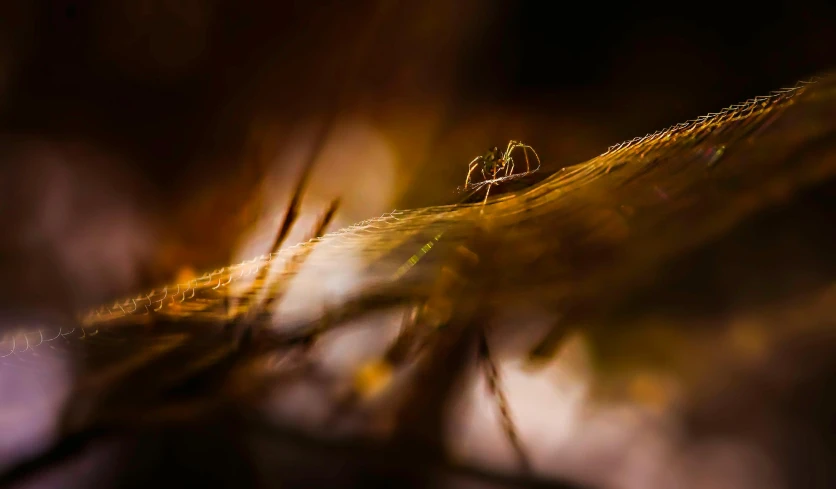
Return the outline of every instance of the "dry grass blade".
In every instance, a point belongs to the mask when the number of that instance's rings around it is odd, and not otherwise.
[[[499,369],[490,349],[486,332],[482,330],[478,336],[478,345],[479,359],[487,381],[489,391],[495,399],[500,414],[503,429],[517,456],[522,470],[527,473],[531,471],[531,462],[520,438],[519,432],[512,416],[508,399],[503,387]]]
[[[527,431],[509,423],[508,402],[514,402],[498,381],[501,336],[532,339],[524,348],[544,366],[553,361],[569,331],[582,335],[594,347],[596,375],[633,373],[635,358],[645,370],[664,360],[666,371],[684,372],[693,383],[751,373],[755,366],[787,361],[777,353],[810,335],[825,341],[832,326],[834,269],[828,237],[836,162],[836,80],[822,80],[612,148],[602,156],[554,174],[536,186],[496,197],[483,205],[458,205],[398,212],[322,235],[338,204],[326,210],[308,243],[210,273],[184,287],[146,294],[137,308],[127,299],[88,315],[84,327],[101,332],[88,340],[92,351],[112,349],[127,355],[132,341],[149,334],[141,325],[145,304],[159,311],[156,328],[188,333],[188,345],[144,363],[118,378],[135,380],[162,373],[179,361],[180,368],[145,384],[131,411],[114,401],[126,390],[102,384],[109,407],[93,412],[85,430],[144,408],[156,415],[190,401],[235,406],[218,419],[249,428],[235,436],[257,441],[264,467],[280,467],[282,480],[305,485],[288,473],[322,474],[338,463],[364,483],[382,471],[393,480],[431,468],[415,485],[434,486],[465,469],[444,455],[444,410],[460,392],[456,383],[481,355],[492,393],[505,409],[506,434],[514,443]],[[317,389],[324,383],[301,369],[290,373],[255,367],[257,359],[303,350],[315,340],[356,328],[375,329],[374,313],[406,307],[422,309],[401,337],[381,347],[382,355],[409,381],[386,407],[395,412],[395,428],[381,440],[361,435],[336,441],[315,430],[292,433],[293,415],[277,421],[253,410],[257,400],[225,391],[245,369],[254,388],[238,390],[268,394],[273,379]],[[274,284],[267,281],[266,267],[302,259],[315,278],[334,271],[348,257],[362,264],[358,273],[369,279],[334,306],[273,329],[270,307],[243,308],[220,318],[213,308],[227,297],[243,299],[229,284],[241,277],[258,277],[254,288],[276,303],[291,282],[317,293],[316,281],[306,283],[296,267],[286,268]],[[231,343],[220,324],[245,318],[256,325],[248,342],[210,369],[212,355]],[[66,457],[80,445],[72,433],[62,446],[7,473],[4,482]],[[548,321],[541,330],[514,322],[511,332],[489,324],[493,317],[515,316],[521,311],[543,311]],[[414,251],[442,232],[445,238],[400,281],[387,280]],[[805,411],[785,425],[770,424],[811,434],[822,413]],[[723,364],[743,358],[740,348],[764,358],[733,375]],[[740,323],[765,325],[765,346],[734,330]],[[525,439],[533,475],[541,475],[549,454],[537,454]],[[771,392],[751,401],[785,414],[798,412],[770,398]],[[497,486],[515,487],[532,480],[494,475]],[[808,468],[788,451],[778,458]],[[106,338],[129,338],[119,347],[104,344]],[[455,258],[458,247],[466,247],[472,260]],[[351,374],[337,368],[327,373],[339,380]],[[195,423],[213,427],[214,413]],[[801,362],[809,370],[828,362]],[[488,346],[483,333],[490,326],[492,343]],[[603,478],[609,468],[588,471]],[[228,448],[212,447],[229,457]]]

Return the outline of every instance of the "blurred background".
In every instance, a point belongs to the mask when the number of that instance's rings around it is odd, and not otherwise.
[[[309,197],[311,209],[319,209],[335,194],[345,199],[334,228],[398,208],[455,202],[469,161],[488,147],[520,138],[538,149],[547,172],[584,161],[612,145],[792,84],[830,67],[836,42],[836,9],[827,2],[786,3],[740,10],[718,3],[668,5],[666,9],[579,2],[559,6],[541,2],[480,0],[407,2],[238,2],[218,0],[9,1],[0,6],[0,156],[3,167],[0,219],[4,301],[16,304],[62,304],[67,310],[175,278],[176,273],[224,264],[234,257],[264,252],[251,244],[254,222],[273,224],[302,163],[314,150],[316,135],[333,118],[317,162]]]
[[[236,2],[227,0],[5,0],[0,9],[0,331],[51,320],[106,301],[267,252],[303,165],[316,158],[299,225],[286,243],[299,241],[333,197],[343,198],[331,230],[393,210],[457,202],[469,161],[489,148],[517,138],[533,146],[542,158],[544,174],[590,159],[613,145],[787,86],[833,68],[836,39],[836,7],[822,1],[735,10],[727,4],[681,3],[663,9],[589,2],[571,3],[489,0]],[[512,374],[530,434],[545,431],[535,420],[548,419],[570,430],[574,418],[554,407],[583,398],[576,378],[559,387],[523,372]],[[737,426],[773,394],[782,399],[818,399],[818,388],[784,382],[782,390],[755,380],[743,394],[724,392],[738,409],[707,401],[705,418]],[[665,464],[664,445],[650,429],[620,410],[598,426],[610,450],[627,453],[639,443],[632,433],[650,440],[631,468]],[[0,392],[32,392],[33,399],[54,395],[58,405],[72,383],[72,367],[61,363],[45,383],[37,385],[14,373],[0,383]],[[830,418],[828,403],[788,401],[763,416],[770,428],[789,412],[817,420]],[[0,451],[21,452],[10,440],[35,438],[5,410],[0,417],[7,442]],[[608,460],[589,462],[600,446],[572,447],[562,462],[571,469],[583,458],[598,471]],[[32,410],[33,401],[18,393],[21,409],[48,432],[55,412]],[[714,445],[706,451],[717,467],[734,475],[743,465]],[[483,419],[470,415],[458,430],[502,440],[501,431],[485,431]],[[775,370],[801,365],[811,350],[806,343],[775,363]],[[808,211],[816,206],[804,201],[798,214],[810,216],[810,236],[823,236],[816,226],[830,218]],[[788,427],[786,433],[801,433],[797,445],[784,443],[788,460],[797,446],[807,446],[809,431]],[[759,265],[746,261],[737,276],[759,282]],[[782,221],[773,218],[761,231],[802,221],[796,213]],[[815,261],[828,253],[823,245],[807,265],[825,275],[828,269]],[[564,356],[582,358],[583,348],[570,342]],[[614,443],[613,426],[635,429]],[[710,306],[694,306],[687,317],[712,312]],[[708,302],[714,295],[682,281]],[[693,487],[716,487],[710,475]],[[488,445],[475,439],[464,451]],[[822,341],[820,358],[833,358]],[[783,256],[777,240],[771,257]],[[655,312],[653,300],[638,299]]]

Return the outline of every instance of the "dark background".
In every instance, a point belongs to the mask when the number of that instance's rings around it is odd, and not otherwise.
[[[389,2],[356,1],[277,2],[121,0],[4,1],[0,11],[0,112],[1,162],[6,169],[3,248],[9,277],[32,281],[20,290],[41,289],[52,268],[37,272],[27,264],[34,245],[16,238],[38,219],[31,209],[52,192],[39,186],[43,172],[24,151],[47,146],[97,177],[121,199],[132,202],[153,225],[145,265],[116,289],[125,290],[169,279],[184,261],[199,269],[226,262],[246,219],[242,218],[275,152],[293,143],[292,127],[323,118],[337,107],[344,114],[360,114],[380,128],[399,157],[397,187],[388,205],[400,208],[447,202],[463,179],[467,161],[487,148],[513,138],[528,141],[543,155],[545,171],[579,163],[604,151],[609,146],[786,86],[833,67],[836,9],[825,2],[775,3],[734,10],[726,3],[683,2],[660,8],[590,2],[459,1]],[[91,256],[102,256],[103,239],[90,239]],[[90,199],[98,194],[79,178],[80,192]],[[62,244],[39,247],[41,262]],[[75,228],[93,215],[91,210],[77,213]],[[95,202],[89,206],[98,213],[113,204]],[[108,156],[98,159],[86,156],[93,150]],[[368,162],[350,161],[357,169]],[[355,212],[349,219],[370,217]]]
[[[338,120],[361,118],[374,128],[397,156],[397,178],[380,184],[394,187],[383,208],[344,204],[342,222],[352,222],[390,209],[452,201],[468,161],[488,147],[516,137],[532,144],[544,158],[544,172],[585,161],[612,145],[786,86],[834,67],[836,8],[822,1],[732,9],[727,3],[683,2],[655,8],[595,3],[447,0],[380,2],[296,1],[8,0],[0,3],[0,284],[0,331],[37,323],[41,313],[69,312],[171,281],[185,265],[199,271],[230,263],[249,224],[267,215],[257,198],[270,170],[291,183],[295,177],[275,155],[298,147],[296,130],[339,110]],[[755,384],[754,390],[724,390],[735,402],[736,411],[723,404],[699,414],[712,421],[753,419],[810,418],[808,430],[790,430],[800,441],[785,446],[788,460],[804,450],[820,419],[830,419],[817,389]],[[375,163],[360,156],[362,138],[336,163],[367,179],[375,175]],[[806,343],[775,364],[811,368]],[[808,216],[804,202],[786,223]],[[659,294],[641,304],[655,310]],[[777,399],[766,408],[758,403],[772,395]],[[319,176],[341,183],[344,174]],[[764,418],[749,415],[758,410],[768,413]]]
[[[590,120],[614,134],[604,145],[638,135],[780,88],[832,67],[836,9],[827,2],[785,2],[733,10],[729,4],[684,2],[662,8],[592,2],[479,1],[452,8],[437,2],[402,2],[391,8],[383,28],[369,44],[357,83],[364,91],[385,89],[387,97],[410,97],[414,92],[453,91],[459,118],[480,107],[518,106],[535,113],[560,113],[564,118]],[[209,1],[177,2],[134,0],[120,2],[55,0],[44,2],[4,2],[6,58],[15,58],[5,75],[3,132],[22,134],[83,134],[130,154],[142,173],[176,165],[175,174],[190,174],[190,160],[218,136],[213,130],[222,116],[245,119],[260,104],[291,105],[296,113],[323,110],[319,99],[330,97],[342,81],[333,59],[345,56],[365,28],[375,7],[371,2],[255,2]],[[448,42],[456,54],[452,70],[433,65],[433,47]],[[412,75],[421,81],[399,87],[391,80],[413,66],[424,71]],[[273,100],[264,100],[258,86],[262,78],[272,78]],[[169,178],[147,177],[157,186],[184,184]],[[229,150],[234,152],[236,134],[227,134]],[[451,19],[420,27],[419,22],[432,23],[433,16]],[[430,53],[420,55],[422,42]]]

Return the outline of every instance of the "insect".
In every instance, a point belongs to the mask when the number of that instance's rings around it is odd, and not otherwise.
[[[454,297],[467,293],[470,271],[480,263],[478,255],[464,246],[459,246],[448,263],[442,267],[432,293],[426,302],[408,309],[400,333],[381,358],[372,359],[356,371],[354,378],[354,389],[341,401],[340,406],[348,405],[363,397],[374,396],[392,382],[394,372],[409,362],[417,361],[418,352],[443,344],[442,337],[457,333],[446,328],[453,317]],[[464,190],[471,190],[465,201],[483,186],[487,186],[486,201],[491,187],[509,179],[522,177],[540,168],[540,159],[532,147],[512,139],[503,154],[495,147],[470,162]],[[486,380],[488,390],[495,400],[498,407],[503,430],[516,453],[524,470],[529,470],[530,463],[511,414],[496,360],[490,352],[486,330],[479,328],[478,333],[478,363]],[[399,279],[417,264],[442,239],[444,231],[435,236],[398,269],[392,279]],[[527,171],[515,175],[512,153],[518,149],[522,149],[525,157]],[[479,166],[484,180],[475,184],[470,183],[472,174]],[[528,149],[534,154],[537,161],[537,167],[532,171],[528,154]]]
[[[485,197],[486,203],[491,186],[511,178],[518,178],[538,170],[540,166],[540,160],[535,150],[530,146],[519,141],[511,140],[503,153],[496,146],[488,150],[484,155],[478,156],[469,163],[468,171],[463,189],[474,187],[478,189],[485,185],[488,186]],[[516,149],[523,149],[526,165],[526,172],[514,175],[515,163],[512,154]],[[480,167],[484,181],[475,184],[471,184],[471,178],[475,170]],[[537,167],[532,171],[528,154],[529,150],[533,153],[537,161]]]
[[[541,163],[538,155],[532,147],[519,141],[510,140],[504,153],[501,154],[496,146],[488,150],[484,155],[478,156],[470,162],[465,184],[460,190],[474,190],[460,202],[466,202],[473,194],[487,184],[487,188],[483,204],[487,202],[491,186],[495,185],[512,178],[519,178],[539,170]],[[411,269],[440,239],[443,235],[443,231],[428,242],[398,269],[394,278],[399,278]],[[525,157],[526,169],[525,173],[514,174],[514,162],[512,154],[516,149],[522,149]],[[480,167],[484,180],[475,184],[471,184],[471,177],[475,169]],[[532,170],[528,154],[529,149],[534,154],[538,166]],[[505,175],[500,175],[503,171]]]

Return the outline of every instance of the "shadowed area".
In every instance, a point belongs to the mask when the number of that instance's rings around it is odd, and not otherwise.
[[[114,472],[119,487],[200,483],[205,486],[448,487],[824,487],[833,482],[833,445],[822,434],[831,423],[834,331],[833,189],[836,166],[836,79],[823,78],[613,147],[599,157],[555,171],[542,170],[494,189],[491,200],[391,212],[327,234],[321,225],[308,232],[310,240],[231,265],[110,303],[55,326],[26,325],[6,333],[0,345],[3,383],[38,373],[50,378],[69,360],[75,367],[71,394],[37,401],[53,406],[60,422],[27,457],[4,460],[0,485],[32,480],[46,466],[102,459],[103,443],[122,455]],[[38,410],[17,413],[20,423],[34,423]]]

